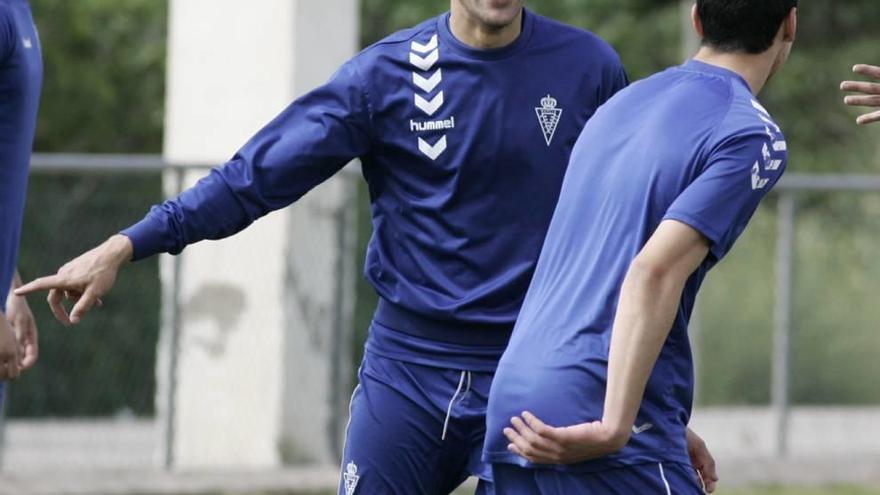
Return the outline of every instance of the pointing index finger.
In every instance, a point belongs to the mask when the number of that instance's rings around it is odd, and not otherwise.
[[[59,275],[53,275],[39,278],[20,287],[14,291],[15,295],[20,296],[28,295],[36,292],[58,288],[66,288],[66,284],[64,278]]]

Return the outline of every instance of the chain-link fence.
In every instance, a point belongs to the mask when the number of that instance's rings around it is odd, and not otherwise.
[[[767,447],[755,449],[781,456],[821,453],[817,446],[804,447],[803,435],[816,437],[803,429],[805,421],[828,432],[826,447],[835,442],[847,443],[830,436],[847,436],[847,431],[832,432],[833,423],[852,414],[852,422],[871,423],[880,417],[880,391],[870,377],[880,376],[876,355],[880,352],[880,309],[873,302],[880,287],[880,266],[874,254],[880,242],[880,176],[828,175],[806,176],[791,174],[785,177],[768,203],[759,212],[731,256],[710,275],[700,301],[695,336],[698,343],[698,404],[705,408],[743,407],[742,411],[759,411],[755,417],[765,424],[757,435],[770,437],[753,442]],[[880,455],[880,431],[851,429],[849,438],[857,453]]]

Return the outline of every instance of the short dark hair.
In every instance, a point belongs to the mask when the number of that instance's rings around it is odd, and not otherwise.
[[[797,7],[799,0],[697,0],[697,7],[704,33],[703,44],[710,46],[724,52],[744,52],[752,54],[762,53],[771,47],[783,21],[793,8]]]

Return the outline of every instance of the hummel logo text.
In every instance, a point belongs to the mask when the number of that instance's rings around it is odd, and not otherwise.
[[[440,130],[453,129],[455,128],[455,118],[454,116],[444,120],[421,122],[410,120],[411,132],[420,132]]]

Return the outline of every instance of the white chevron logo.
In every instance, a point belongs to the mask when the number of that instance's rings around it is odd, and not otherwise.
[[[755,190],[764,189],[769,182],[769,178],[762,178],[760,175],[761,168],[760,167],[759,162],[756,161],[752,169],[751,179],[752,185],[752,189]]]
[[[650,423],[646,423],[638,427],[634,425],[632,428],[632,432],[637,435],[638,435],[653,428],[654,425]]]
[[[435,33],[427,44],[421,44],[415,41],[411,42],[411,47],[412,51],[423,54],[433,50],[437,48],[438,44],[438,39]]]
[[[439,59],[439,49],[435,49],[426,56],[422,57],[415,53],[410,53],[409,58],[411,64],[423,71],[427,71],[433,68]]]
[[[781,128],[774,122],[764,115],[760,113],[758,115],[761,120],[763,121],[778,133],[781,133]]]
[[[444,103],[444,98],[443,91],[440,91],[434,98],[429,101],[417,94],[414,95],[414,99],[415,105],[429,116],[433,116],[436,112]]]
[[[430,78],[423,77],[413,71],[413,81],[415,85],[425,92],[428,93],[432,92],[442,80],[442,69],[438,69]]]
[[[419,150],[432,160],[436,160],[439,156],[445,152],[447,145],[446,137],[444,134],[434,145],[430,145],[428,142],[421,138],[418,138]]]
[[[757,110],[762,113],[768,116],[770,115],[768,111],[757,101],[753,99],[751,102],[752,106]]]

